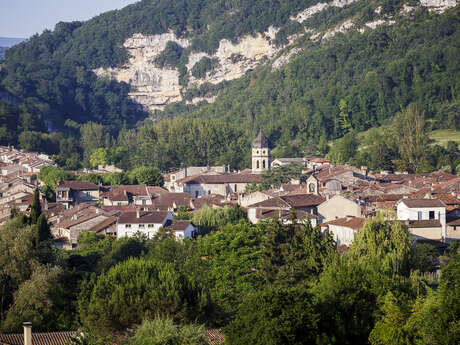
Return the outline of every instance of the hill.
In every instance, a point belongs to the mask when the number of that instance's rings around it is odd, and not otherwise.
[[[146,162],[167,169],[184,164],[212,164],[223,158],[244,168],[248,154],[245,148],[260,126],[269,135],[275,156],[308,154],[316,151],[316,146],[322,137],[328,140],[344,136],[348,127],[361,131],[380,125],[410,103],[418,103],[435,123],[435,128],[460,128],[458,93],[460,78],[459,54],[460,18],[456,0],[421,1],[387,0],[383,1],[341,0],[322,2],[313,0],[267,1],[182,1],[144,0],[120,10],[105,13],[86,22],[59,23],[53,31],[47,31],[10,49],[1,69],[1,87],[21,102],[36,122],[10,124],[0,115],[1,125],[15,130],[18,135],[27,127],[28,131],[59,130],[61,137],[47,135],[28,147],[40,148],[52,138],[54,149],[69,135],[79,135],[81,125],[89,121],[101,123],[109,138],[97,145],[107,147],[115,140],[118,145],[139,150],[139,143],[121,142],[118,133],[123,126],[127,129],[144,124],[132,138],[148,133],[155,144],[154,151],[163,158]],[[210,137],[196,140],[197,150],[177,149],[177,135],[186,137],[191,122],[196,126],[218,127],[225,123],[224,133],[230,140],[224,144],[214,137],[211,151],[201,152],[200,144],[207,148]],[[86,156],[92,153],[82,143],[75,154]],[[0,144],[16,139],[0,134]],[[174,135],[163,133],[168,128],[176,131]],[[31,144],[30,134],[24,141]],[[169,118],[189,118],[176,121]]]

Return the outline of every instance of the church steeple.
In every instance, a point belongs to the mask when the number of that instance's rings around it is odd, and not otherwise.
[[[265,171],[270,169],[270,155],[269,142],[263,133],[261,129],[260,129],[258,134],[252,143],[252,173],[261,173]]]

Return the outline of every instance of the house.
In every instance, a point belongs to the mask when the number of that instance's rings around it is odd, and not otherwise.
[[[165,231],[170,231],[174,238],[180,240],[184,239],[185,238],[194,238],[198,233],[198,229],[191,221],[183,220],[172,220],[170,224],[165,227]]]
[[[291,208],[296,214],[298,219],[302,219],[311,218],[313,227],[317,224],[316,220],[317,206],[325,200],[323,197],[311,194],[296,194],[290,195],[278,196],[247,206],[248,214],[248,218],[252,223],[256,224],[262,219],[272,217],[286,217],[290,214]]]
[[[151,206],[149,208],[153,210],[159,210],[175,212],[181,206],[188,207],[186,208],[191,208],[191,202],[193,198],[187,193],[174,192],[168,193],[170,192],[166,193],[160,194],[153,197]]]
[[[180,170],[164,174],[165,188],[171,192],[175,192],[175,185],[176,181],[183,179],[187,177],[213,172],[216,173],[222,173],[229,172],[229,167],[224,165],[222,166],[215,166],[211,167],[207,166],[197,166],[187,167]]]
[[[272,161],[271,166],[272,168],[286,166],[290,164],[297,164],[303,166],[301,167],[306,167],[308,163],[308,159],[306,158],[277,158]]]
[[[181,180],[177,181],[175,190],[190,194],[191,196],[196,198],[204,195],[217,194],[226,197],[231,194],[237,193],[243,193],[248,186],[252,183],[258,183],[262,182],[262,177],[260,174],[248,173],[226,173],[222,174],[203,174],[185,178]]]
[[[117,185],[108,187],[100,196],[102,198],[104,206],[124,206],[132,204],[142,206],[148,206],[152,205],[152,196],[149,191],[148,187],[145,185]]]
[[[337,247],[344,245],[349,247],[353,241],[356,233],[361,230],[364,224],[365,220],[364,218],[349,216],[344,218],[335,219],[325,223],[321,224],[321,227],[323,232],[327,229],[332,234],[333,238],[336,243]]]
[[[94,203],[99,201],[100,193],[100,186],[84,181],[63,181],[57,183],[56,190],[56,201],[62,203],[67,210],[71,206],[81,203]]]
[[[54,222],[51,223],[51,233],[56,241],[56,246],[68,249],[76,248],[78,245],[78,238],[83,231],[90,231],[92,228],[94,232],[105,230],[106,234],[114,233],[116,230],[109,230],[110,226],[108,225],[99,230],[100,225],[105,225],[109,219],[113,221],[113,214],[107,212],[88,204],[81,204],[73,208],[64,212],[56,217]]]
[[[348,217],[350,216],[358,218],[362,216],[362,210],[360,205],[355,201],[349,199],[342,195],[336,195],[325,201],[319,205],[317,210],[318,214],[321,218],[321,222],[328,222],[337,219]]]
[[[446,206],[440,199],[412,199],[404,198],[397,203],[397,219],[401,221],[406,221],[412,235],[417,239],[425,239],[442,241],[446,241],[447,236],[446,225]]]
[[[166,211],[140,211],[138,208],[136,212],[124,212],[119,218],[117,224],[117,238],[130,237],[139,234],[144,235],[148,238],[153,238],[160,228],[170,225],[173,218],[172,212]]]
[[[74,331],[49,332],[43,333],[32,333],[32,324],[29,322],[24,322],[24,334],[0,334],[0,345],[68,345],[73,343],[72,339],[76,338],[78,334]]]

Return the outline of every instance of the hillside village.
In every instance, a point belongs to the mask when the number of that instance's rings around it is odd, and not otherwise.
[[[319,225],[323,231],[330,230],[338,247],[347,247],[352,243],[355,233],[361,229],[366,219],[374,216],[380,211],[394,213],[393,217],[407,226],[415,241],[425,241],[439,245],[454,240],[460,240],[460,183],[460,177],[440,171],[427,174],[387,173],[371,173],[366,168],[332,164],[324,158],[316,157],[271,159],[270,144],[261,130],[252,143],[252,168],[232,173],[229,166],[201,167],[190,167],[164,174],[164,187],[140,185],[103,186],[84,181],[58,181],[56,188],[56,202],[49,202],[42,194],[41,201],[42,210],[46,214],[57,248],[71,249],[78,247],[78,239],[81,233],[86,231],[118,238],[126,236],[143,235],[152,239],[162,227],[177,239],[194,238],[200,233],[200,225],[177,217],[179,210],[193,214],[205,207],[215,208],[240,207],[253,224],[272,218],[279,218],[286,223],[292,221],[292,216],[303,222],[310,221],[313,226]],[[8,220],[13,209],[27,214],[32,204],[34,190],[43,183],[36,178],[40,168],[53,163],[47,156],[29,153],[2,146],[0,157],[2,161],[1,209],[2,223]],[[286,184],[260,191],[248,192],[249,186],[262,182],[264,172],[290,164],[301,165],[305,180],[295,179]]]

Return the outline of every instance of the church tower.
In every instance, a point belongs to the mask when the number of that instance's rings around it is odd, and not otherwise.
[[[270,152],[268,140],[260,129],[258,135],[252,143],[252,173],[257,174],[262,173],[270,169]]]

